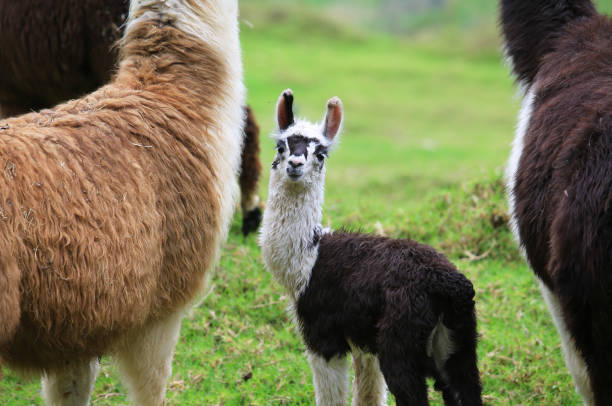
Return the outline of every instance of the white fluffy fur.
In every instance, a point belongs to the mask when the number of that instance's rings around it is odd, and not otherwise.
[[[524,138],[528,129],[533,109],[534,93],[532,89],[528,89],[523,101],[521,110],[519,116],[516,133],[512,148],[511,155],[506,168],[506,187],[508,198],[510,217],[510,223],[511,229],[517,241],[520,242],[518,226],[518,221],[515,214],[515,202],[514,189],[516,182],[516,175],[519,166],[520,160],[524,146]]]
[[[77,406],[88,405],[99,368],[99,364],[97,359],[72,365],[71,365],[63,371],[51,374],[44,375],[42,379],[42,390],[46,405],[51,406]]]
[[[173,351],[178,339],[181,324],[182,312],[175,312],[166,319],[158,322],[148,328],[134,334],[127,339],[124,346],[116,351],[113,356],[122,375],[128,386],[130,395],[136,405],[144,406],[163,405],[165,397],[166,384],[171,374],[172,366]]]
[[[351,350],[355,375],[353,385],[353,391],[352,406],[383,406],[387,404],[387,387],[382,373],[380,369],[378,358],[374,355],[363,351],[351,344]]]
[[[428,356],[433,358],[435,365],[443,380],[448,381],[448,378],[444,366],[446,362],[454,352],[455,346],[452,340],[451,330],[446,327],[440,319],[430,334],[428,338],[426,351]]]
[[[348,365],[346,357],[334,357],[329,362],[319,355],[309,353],[308,358],[311,367],[315,392],[316,406],[345,406],[348,395]]]
[[[310,248],[315,227],[320,226],[321,218],[321,205],[323,201],[323,185],[316,186],[304,193],[299,191],[300,185],[295,185],[278,182],[278,177],[287,174],[279,170],[271,174],[268,200],[264,214],[259,242],[262,249],[263,258],[267,267],[295,301],[301,292],[305,289],[318,254],[317,250]]]
[[[586,406],[590,406],[595,405],[594,396],[591,387],[587,369],[584,359],[577,349],[569,331],[567,329],[561,310],[558,298],[540,281],[538,281],[541,292],[551,314],[561,340],[563,353],[565,362],[573,378],[577,391],[582,397]]]
[[[561,340],[565,362],[573,378],[577,391],[582,397],[586,406],[594,405],[594,400],[586,367],[583,357],[578,351],[570,334],[566,327],[557,297],[538,278],[538,283],[543,297],[551,314]],[[519,116],[519,120],[511,154],[506,170],[506,178],[510,215],[511,228],[516,239],[519,243],[524,254],[521,242],[515,210],[515,203],[514,188],[516,181],[516,176],[524,146],[524,138],[528,130],[533,110],[533,105],[535,94],[533,85],[526,93]]]

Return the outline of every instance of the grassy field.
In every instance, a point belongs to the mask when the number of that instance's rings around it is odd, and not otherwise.
[[[503,64],[491,6],[492,0],[451,1],[450,7],[438,13],[442,24],[431,15],[417,17],[436,21],[413,23],[405,35],[392,36],[382,31],[355,28],[359,24],[339,23],[337,8],[327,7],[323,13],[313,10],[318,0],[311,0],[308,7],[250,0],[243,2],[242,40],[249,102],[258,116],[262,130],[262,161],[266,172],[261,184],[261,198],[267,195],[267,171],[273,155],[273,145],[266,135],[273,130],[274,104],[279,93],[288,86],[295,91],[298,114],[313,119],[321,118],[326,100],[337,94],[345,104],[346,120],[341,144],[329,159],[324,225],[366,230],[396,237],[408,237],[430,244],[447,254],[476,286],[480,336],[479,361],[486,405],[580,405],[561,357],[559,339],[532,276],[522,260],[506,226],[507,217],[501,174],[509,152],[519,101],[507,69]],[[255,236],[242,238],[237,214],[209,296],[185,318],[168,389],[168,405],[313,405],[313,388],[303,346],[286,312],[287,298],[263,267]],[[41,405],[39,382],[23,381],[5,369],[0,386],[0,405]],[[93,405],[128,405],[126,393],[111,362],[105,358],[92,401]],[[433,404],[441,405],[440,397],[432,392]]]

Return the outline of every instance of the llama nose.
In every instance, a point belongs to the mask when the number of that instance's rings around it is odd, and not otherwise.
[[[290,159],[288,162],[290,166],[294,169],[296,169],[304,165],[303,164],[303,163],[298,161],[292,160]]]

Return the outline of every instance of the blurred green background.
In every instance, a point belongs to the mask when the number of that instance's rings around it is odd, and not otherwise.
[[[242,0],[241,5],[241,31],[248,98],[262,129],[261,144],[264,173],[260,188],[263,200],[267,194],[268,169],[274,153],[268,134],[274,131],[274,106],[279,93],[289,86],[295,91],[297,114],[316,121],[322,117],[326,100],[339,95],[345,106],[345,123],[340,146],[329,157],[324,224],[419,240],[443,251],[472,280],[476,289],[480,339],[479,362],[486,405],[581,405],[564,364],[557,334],[530,271],[526,266],[507,227],[507,215],[502,174],[513,136],[520,98],[501,53],[502,42],[497,23],[495,0]],[[237,213],[209,296],[185,318],[168,392],[168,405],[314,405],[313,387],[303,345],[286,311],[287,297],[263,267],[255,236],[241,237]],[[0,388],[0,405],[40,405],[39,384],[18,378],[5,368]],[[92,405],[118,405],[129,404],[124,389],[111,362],[105,358]],[[601,11],[612,12],[612,0],[597,1]],[[431,392],[432,404],[441,405],[440,396]]]

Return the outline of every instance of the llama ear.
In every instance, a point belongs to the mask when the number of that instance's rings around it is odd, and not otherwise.
[[[277,122],[278,128],[282,131],[286,130],[290,126],[294,124],[293,103],[294,98],[293,93],[291,89],[287,89],[282,92],[278,99],[276,108],[277,112]]]
[[[327,103],[327,109],[325,117],[323,124],[323,134],[327,139],[332,140],[337,136],[341,127],[343,118],[343,108],[341,100],[337,97],[332,97]]]

